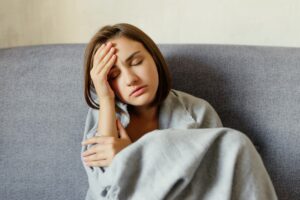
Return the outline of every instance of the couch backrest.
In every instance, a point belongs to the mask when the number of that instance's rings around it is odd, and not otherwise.
[[[0,49],[0,106],[1,114],[0,127],[1,131],[0,148],[0,199],[84,199],[88,186],[88,181],[80,159],[81,142],[83,135],[83,130],[88,107],[84,100],[83,93],[83,56],[85,44],[63,44],[59,45],[45,45]],[[173,78],[173,88],[187,92],[206,100],[213,106],[220,116],[225,127],[231,127],[247,134],[257,148],[263,160],[273,182],[279,199],[295,199],[300,196],[300,152],[300,124],[300,48],[271,47],[236,45],[171,44],[160,44],[159,46],[169,65]]]

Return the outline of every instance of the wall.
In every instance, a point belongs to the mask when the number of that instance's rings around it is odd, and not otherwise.
[[[157,43],[207,43],[230,44],[238,44],[300,47],[300,28],[299,24],[300,18],[300,0],[294,0],[223,0],[195,0],[191,1],[185,0],[154,0],[150,1],[132,0],[0,0],[0,48],[29,45],[67,43],[87,43],[91,37],[102,25],[124,22],[131,23],[137,26],[147,33]]]

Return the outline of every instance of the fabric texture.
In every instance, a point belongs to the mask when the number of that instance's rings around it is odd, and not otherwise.
[[[117,154],[109,167],[104,174],[99,176],[99,172],[95,171],[91,171],[91,180],[94,184],[90,187],[90,195],[87,199],[142,200],[158,200],[162,199],[169,200],[199,200],[197,199],[210,200],[220,199],[227,200],[258,200],[262,199],[275,200],[277,197],[274,188],[267,172],[259,155],[249,139],[242,133],[230,128],[210,128],[208,129],[168,129],[151,131],[140,139]]]
[[[139,139],[118,153],[114,158],[110,166],[106,167],[90,167],[83,164],[88,176],[89,186],[86,196],[86,200],[103,199],[195,199],[277,199],[274,188],[261,158],[248,137],[244,134],[234,129],[224,128],[218,114],[207,101],[184,92],[172,89],[161,107],[159,114],[159,129],[149,132]],[[98,110],[90,109],[87,116],[83,140],[94,136],[98,125]],[[119,110],[116,114],[125,128],[130,120],[127,110],[127,105],[117,101],[116,106]],[[93,145],[82,146],[83,152]]]
[[[0,127],[1,131],[0,150],[0,195],[1,199],[17,200],[21,199],[40,200],[53,199],[58,200],[73,199],[84,199],[88,188],[88,181],[85,170],[80,159],[81,144],[88,107],[83,95],[84,82],[83,69],[83,54],[87,44],[54,44],[0,49],[0,107],[1,112]],[[284,200],[299,199],[300,193],[300,122],[300,48],[219,44],[158,44],[172,74],[173,88],[181,90],[202,98],[211,103],[221,117],[223,125],[240,131],[246,134],[252,141],[262,158],[275,187],[279,199]]]

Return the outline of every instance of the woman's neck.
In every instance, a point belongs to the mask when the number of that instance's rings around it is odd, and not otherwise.
[[[130,122],[126,129],[127,132],[132,141],[133,142],[134,142],[144,135],[146,133],[156,129],[159,129],[158,115],[159,111],[159,106],[152,107],[147,109],[139,107],[135,107],[129,106],[128,109],[130,116]],[[135,109],[138,108],[140,109]]]
[[[153,121],[157,119],[158,117],[159,108],[158,106],[150,107],[151,108],[144,106],[139,107],[135,106],[136,107],[130,106],[129,109],[130,116],[136,118],[148,121]]]

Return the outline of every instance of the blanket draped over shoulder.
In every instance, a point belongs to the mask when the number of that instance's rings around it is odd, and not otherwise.
[[[222,128],[190,129],[171,129],[155,130],[146,134],[138,140],[122,150],[116,155],[110,165],[103,170],[103,168],[85,166],[89,181],[90,186],[86,196],[86,200],[99,199],[130,200],[160,200],[164,199],[169,200],[213,200],[217,199],[228,200],[234,199],[257,200],[272,200],[277,198],[273,185],[260,156],[249,138],[243,133],[233,129],[232,128]]]

